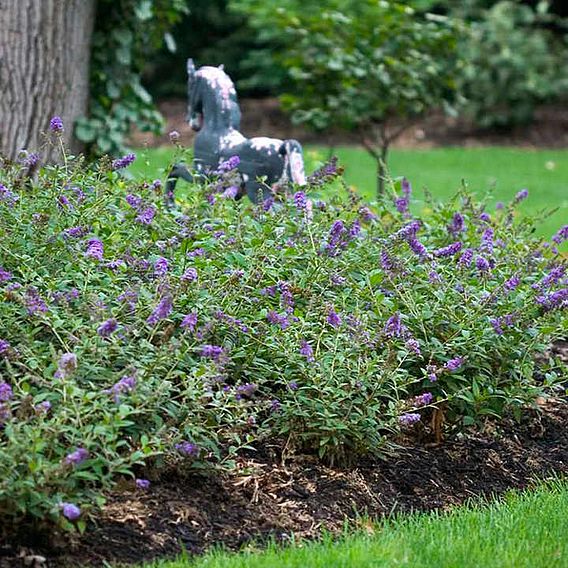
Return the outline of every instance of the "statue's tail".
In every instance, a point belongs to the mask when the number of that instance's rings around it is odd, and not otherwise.
[[[287,178],[297,185],[306,185],[306,178],[304,168],[303,152],[301,145],[298,141],[292,139],[284,140],[278,152],[285,157],[285,169],[284,171]]]

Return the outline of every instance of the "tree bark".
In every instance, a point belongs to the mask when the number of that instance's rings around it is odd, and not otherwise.
[[[56,150],[45,143],[51,117],[58,115],[63,119],[64,127],[63,139],[73,153],[81,149],[78,141],[73,138],[73,124],[78,117],[86,114],[88,108],[90,51],[96,0],[0,0],[0,154],[14,160],[22,149],[40,153],[43,159],[50,162],[56,154]]]

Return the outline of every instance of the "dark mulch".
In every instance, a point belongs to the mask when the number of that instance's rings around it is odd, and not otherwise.
[[[322,465],[312,456],[300,456],[282,463],[279,448],[267,446],[260,455],[242,460],[235,475],[200,477],[171,477],[154,482],[148,492],[134,491],[130,486],[112,494],[97,523],[82,537],[48,553],[38,545],[19,550],[22,557],[37,554],[47,556],[47,566],[102,566],[104,561],[129,563],[176,555],[183,547],[193,553],[200,553],[216,543],[235,550],[250,542],[261,542],[270,537],[286,542],[292,534],[300,538],[317,538],[323,528],[336,532],[341,530],[345,519],[349,519],[357,526],[358,515],[364,514],[377,518],[394,511],[402,512],[447,509],[473,497],[499,494],[511,488],[524,488],[535,480],[558,473],[568,474],[568,404],[565,398],[539,401],[540,411],[528,410],[519,424],[511,419],[498,424],[489,422],[482,428],[439,444],[406,445],[395,456],[383,461],[365,460],[348,469]],[[15,560],[13,548],[9,558],[0,559],[1,568],[23,565],[23,560]]]

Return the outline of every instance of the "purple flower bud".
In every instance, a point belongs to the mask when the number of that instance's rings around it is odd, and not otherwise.
[[[294,194],[294,202],[297,209],[301,211],[306,209],[307,203],[307,198],[305,192],[301,191],[299,191]]]
[[[516,194],[515,199],[515,203],[518,203],[522,201],[527,198],[529,193],[527,189],[522,189]]]
[[[490,269],[490,265],[488,261],[482,256],[477,256],[476,259],[476,267],[480,272],[484,273],[489,271]]]
[[[559,229],[558,232],[552,237],[552,241],[559,245],[563,242],[568,239],[568,225],[566,225]]]

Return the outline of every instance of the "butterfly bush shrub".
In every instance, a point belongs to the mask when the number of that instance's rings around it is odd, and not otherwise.
[[[160,467],[229,467],[237,454],[268,438],[280,438],[286,451],[308,451],[330,461],[388,452],[402,433],[465,426],[488,414],[500,416],[508,408],[520,409],[563,378],[557,363],[544,361],[535,375],[535,355],[544,352],[554,338],[566,333],[567,265],[556,248],[568,235],[566,226],[548,244],[531,237],[532,223],[515,223],[515,201],[491,212],[464,192],[421,219],[410,215],[410,184],[393,185],[393,194],[371,207],[345,188],[333,162],[314,174],[304,191],[256,206],[232,199],[221,174],[202,186],[190,187],[174,212],[163,207],[162,183],[126,180],[119,172],[135,159],[129,155],[118,163],[105,160],[91,166],[69,156],[64,165],[43,168],[35,180],[24,177],[18,164],[4,164],[0,172],[0,514],[4,528],[42,520],[81,530],[117,478],[132,478],[132,489],[147,490],[149,481],[137,478],[145,464],[156,477]]]

